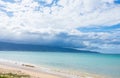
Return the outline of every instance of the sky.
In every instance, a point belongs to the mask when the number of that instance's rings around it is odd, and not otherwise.
[[[120,0],[0,0],[0,42],[25,43],[23,44],[36,44],[54,46],[62,47],[66,47],[85,50],[98,51],[104,53],[120,53]]]

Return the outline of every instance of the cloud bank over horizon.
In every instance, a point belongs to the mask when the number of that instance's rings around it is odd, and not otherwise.
[[[119,37],[120,31],[120,1],[118,0],[0,0],[0,41],[10,42],[21,43],[38,44],[43,45],[47,45],[64,47],[68,47],[80,49],[91,50],[97,51],[115,53],[113,52],[120,53],[120,35]]]

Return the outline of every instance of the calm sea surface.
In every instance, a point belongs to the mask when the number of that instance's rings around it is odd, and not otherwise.
[[[112,78],[120,78],[120,54],[101,54],[85,53],[71,53],[55,52],[29,52],[25,51],[27,52],[17,51],[19,52],[15,51],[0,51],[0,59],[3,59],[10,60],[23,62],[30,63],[38,65],[41,65],[51,67],[62,69],[71,70],[82,71],[91,73],[96,74],[110,76]]]

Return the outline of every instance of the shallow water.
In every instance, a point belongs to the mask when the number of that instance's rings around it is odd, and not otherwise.
[[[101,54],[85,53],[71,53],[55,52],[29,52],[25,51],[27,52],[17,51],[19,52],[15,51],[0,51],[0,58],[8,60],[11,60],[23,62],[30,63],[38,65],[40,65],[57,68],[61,69],[72,70],[87,72],[94,74],[109,76],[112,78],[120,78],[120,55],[118,54],[114,55],[116,54]]]

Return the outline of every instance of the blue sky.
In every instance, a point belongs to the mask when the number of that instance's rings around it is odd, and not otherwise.
[[[48,45],[64,47],[68,47],[72,48],[89,50],[98,51],[105,53],[120,53],[120,35],[119,37],[120,31],[120,0],[0,0],[0,42],[5,41],[3,42],[7,42],[33,44]]]

